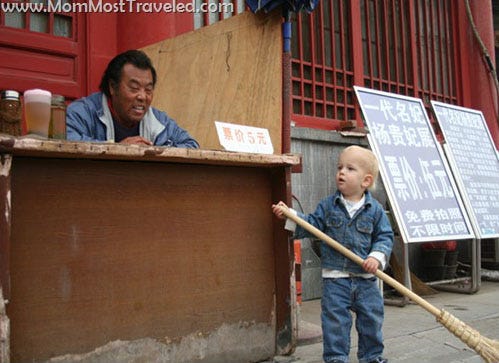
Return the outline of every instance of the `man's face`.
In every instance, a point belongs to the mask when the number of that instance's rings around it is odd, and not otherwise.
[[[110,84],[110,88],[111,100],[113,107],[119,118],[119,122],[126,127],[130,127],[134,126],[140,122],[148,110],[152,101],[154,88],[152,74],[150,69],[144,70],[138,68],[131,64],[125,64],[122,71],[120,84]]]

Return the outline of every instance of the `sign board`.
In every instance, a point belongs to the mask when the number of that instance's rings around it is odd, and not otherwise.
[[[354,87],[369,133],[369,142],[379,161],[381,173],[404,243],[464,239],[474,238],[472,228],[441,148],[434,134],[422,101],[418,99],[359,87]]]
[[[220,143],[227,151],[231,151],[266,154],[273,154],[273,147],[269,132],[267,129],[242,125],[240,125],[215,121],[216,128]]]
[[[446,142],[444,147],[459,188],[462,194],[464,202],[468,208],[472,222],[475,228],[475,233],[481,238],[499,238],[499,161],[493,140],[488,129],[482,112],[439,102],[432,101],[431,103],[437,120],[441,128]]]

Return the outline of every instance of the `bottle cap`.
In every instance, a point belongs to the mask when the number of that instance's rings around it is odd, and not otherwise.
[[[19,92],[18,92],[14,90],[3,90],[1,93],[1,99],[10,100],[14,100],[18,101],[20,96]]]
[[[53,94],[51,99],[51,103],[54,104],[64,104],[65,102],[65,97],[61,95],[55,94]]]

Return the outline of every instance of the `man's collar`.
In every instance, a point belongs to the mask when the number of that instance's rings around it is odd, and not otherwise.
[[[107,105],[111,113],[113,120],[118,121],[119,123],[119,118],[112,104],[111,98],[107,97],[106,96],[107,104]]]

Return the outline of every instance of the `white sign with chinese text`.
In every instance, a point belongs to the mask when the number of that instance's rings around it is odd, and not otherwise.
[[[220,143],[227,151],[243,152],[265,154],[273,154],[274,151],[269,133],[267,129],[248,126],[215,121],[216,128]]]
[[[422,101],[418,99],[359,87],[354,87],[366,124],[369,129],[369,141],[380,162],[380,169],[404,242],[419,242],[461,239],[469,239],[474,237],[470,222],[444,155],[434,133]]]
[[[432,106],[446,142],[445,148],[457,181],[469,210],[476,230],[481,239],[499,237],[499,159],[496,152],[495,146],[487,126],[483,113],[479,111],[439,102],[431,101]]]

